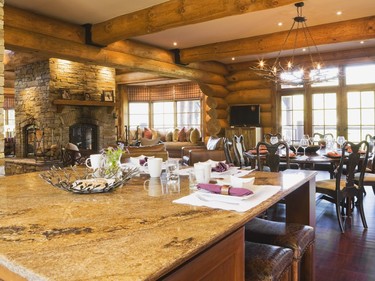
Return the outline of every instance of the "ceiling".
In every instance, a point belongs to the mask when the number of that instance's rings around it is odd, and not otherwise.
[[[136,40],[166,49],[186,48],[219,42],[277,32],[290,29],[293,19],[296,15],[296,9],[293,4],[281,7],[235,16],[174,28],[159,32],[136,37],[130,39]],[[167,1],[157,0],[109,0],[103,1],[81,0],[70,1],[62,0],[35,0],[31,1],[19,0],[6,0],[6,4],[51,17],[77,24],[96,24],[112,18],[146,8]],[[374,0],[304,0],[303,14],[307,19],[307,26],[311,26],[340,21],[371,16],[375,15],[375,7]],[[318,47],[320,52],[335,50],[375,46],[375,38],[362,43],[356,42],[350,42]],[[235,58],[236,62],[256,59],[256,56]],[[225,63],[233,62],[231,58],[220,60]],[[275,56],[275,54],[269,54],[261,57],[268,57]],[[336,15],[336,11],[341,11],[342,15]],[[278,26],[279,21],[284,25]],[[176,42],[177,46],[172,44]]]

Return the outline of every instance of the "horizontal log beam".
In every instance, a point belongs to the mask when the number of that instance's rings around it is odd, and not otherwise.
[[[346,63],[354,60],[355,62],[364,61],[368,61],[373,62],[375,57],[375,48],[371,47],[369,48],[363,48],[347,50],[343,50],[339,52],[336,51],[334,52],[321,53],[322,60],[325,62],[326,66],[332,65],[336,65],[339,63],[344,62]],[[249,71],[249,67],[253,67],[257,65],[258,61],[247,61],[249,62],[244,62],[232,64],[227,65],[228,70],[233,73],[227,77],[227,81],[235,81],[248,80],[253,78],[258,79],[260,77],[253,72]],[[310,61],[310,56],[296,56],[294,60],[296,64],[299,64]],[[272,65],[274,61],[273,59],[271,60],[267,60],[267,65]]]
[[[162,77],[158,75],[148,73],[140,72],[131,72],[129,73],[125,73],[117,75],[115,79],[117,84],[123,84],[138,83],[154,81],[165,80],[168,78]]]
[[[257,55],[279,51],[281,47],[281,42],[285,41],[288,31],[252,37],[204,45],[180,50],[180,61],[185,64],[192,62],[218,60],[230,57],[249,55]],[[310,32],[316,44],[317,45],[330,44],[350,41],[371,39],[375,38],[375,16],[369,17],[309,27]],[[284,45],[284,50],[289,50],[295,47],[299,48],[306,47],[306,42],[303,36],[299,36],[296,41],[292,40],[295,31],[293,31],[290,36],[291,39]]]
[[[92,26],[92,41],[97,44],[102,45],[107,45],[114,42],[132,37],[153,33],[164,30],[190,24],[198,23],[220,18],[268,9],[274,8],[290,4],[296,2],[291,0],[259,0],[255,1],[237,0],[205,0],[203,9],[201,0],[172,0],[138,11],[117,17]]]
[[[11,49],[26,51],[34,51],[38,50],[52,57],[105,66],[117,68],[128,67],[135,71],[143,71],[155,73],[162,76],[187,79],[198,82],[212,84],[227,85],[226,79],[221,75],[195,69],[191,69],[187,67],[140,57],[137,56],[100,48],[94,46],[86,45],[49,36],[19,29],[7,26],[5,26],[4,31],[5,47]]]
[[[51,36],[75,42],[81,43],[85,43],[85,31],[83,27],[79,25],[72,24],[52,18],[39,15],[20,9],[8,5],[4,5],[4,25],[26,30],[33,32]]]

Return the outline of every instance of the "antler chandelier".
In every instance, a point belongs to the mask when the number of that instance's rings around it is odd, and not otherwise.
[[[323,69],[324,64],[318,49],[313,39],[306,23],[306,19],[302,14],[302,7],[304,6],[304,2],[299,2],[294,5],[297,7],[297,15],[294,19],[293,23],[273,64],[268,66],[265,60],[259,60],[257,67],[250,67],[250,69],[256,71],[256,73],[264,78],[280,84],[295,85],[311,84],[321,82],[329,81],[335,79],[338,75],[327,69]],[[308,53],[309,63],[299,64],[295,63],[295,55],[297,48],[298,36],[303,36],[304,44],[306,47],[303,49]],[[291,57],[287,58],[285,64],[281,63],[282,54],[289,39],[293,39],[294,41],[292,53]],[[293,29],[295,28],[294,36],[291,36]]]

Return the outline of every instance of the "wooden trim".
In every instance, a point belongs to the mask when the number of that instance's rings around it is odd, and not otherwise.
[[[61,113],[64,107],[67,106],[93,106],[97,107],[99,106],[108,107],[107,112],[110,113],[112,112],[113,108],[114,106],[115,108],[115,103],[113,102],[92,101],[70,100],[65,100],[57,99],[52,102],[55,105],[57,105],[57,112],[60,113]]]
[[[288,31],[275,33],[240,39],[224,42],[209,44],[180,50],[180,59],[182,63],[187,63],[199,61],[219,60],[224,58],[249,55],[259,55],[272,52],[279,51],[282,43],[286,38]],[[372,39],[375,37],[375,16],[333,23],[314,26],[309,28],[311,34],[314,39],[316,45],[330,44],[350,41]],[[284,50],[296,48],[306,47],[306,41],[301,35],[296,41],[290,40],[284,45]],[[293,38],[295,32],[292,32],[290,36]]]
[[[97,44],[104,45],[120,40],[156,32],[168,29],[230,16],[274,8],[294,3],[295,1],[289,0],[267,1],[269,0],[248,1],[228,0],[224,1],[220,0],[205,0],[203,9],[201,0],[172,0],[138,11],[117,17],[92,26],[92,41]]]
[[[188,262],[166,277],[161,279],[167,281],[177,280],[181,281],[200,280],[224,280],[243,281],[245,278],[245,269],[244,264],[245,264],[244,241],[244,229],[241,228],[218,243],[205,251]]]

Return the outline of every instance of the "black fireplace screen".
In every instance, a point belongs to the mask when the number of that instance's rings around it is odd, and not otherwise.
[[[98,148],[97,141],[97,127],[96,125],[88,124],[75,124],[69,128],[69,142],[76,144],[80,149],[92,150],[93,152],[97,152]]]
[[[25,139],[25,156],[28,157],[33,157],[39,155],[37,154],[41,155],[44,153],[44,149],[43,138],[44,137],[43,130],[41,130],[38,126],[34,124],[31,124],[24,127]]]

